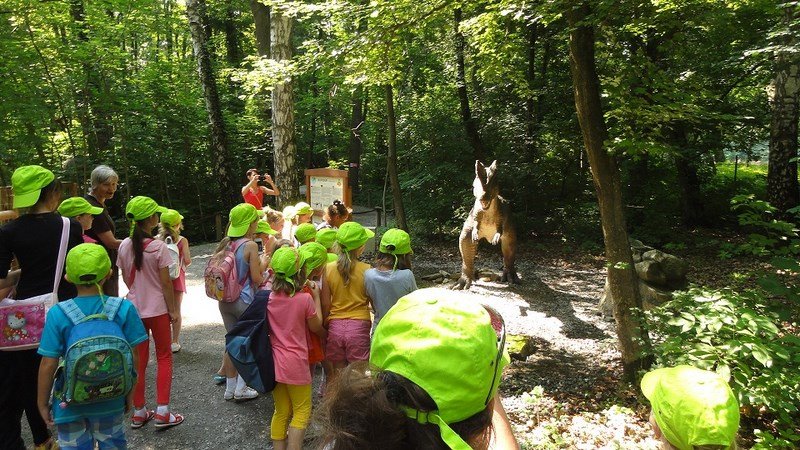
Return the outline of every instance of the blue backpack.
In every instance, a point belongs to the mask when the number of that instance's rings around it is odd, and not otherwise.
[[[270,339],[270,330],[267,318],[267,307],[270,291],[266,290],[258,290],[253,301],[241,316],[235,326],[226,335],[226,350],[232,362],[240,375],[248,385],[260,393],[267,393],[273,391],[276,385],[273,354]]]
[[[79,405],[87,404],[125,397],[133,387],[134,370],[132,350],[120,326],[114,319],[121,306],[123,299],[118,297],[108,297],[105,301],[102,313],[86,316],[72,299],[57,304],[74,325],[70,331],[67,341],[67,349],[62,361],[63,369],[63,383],[58,396],[63,403]]]

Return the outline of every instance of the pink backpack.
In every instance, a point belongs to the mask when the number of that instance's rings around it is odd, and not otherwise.
[[[204,276],[206,295],[210,298],[224,303],[235,302],[239,297],[244,286],[244,282],[240,280],[236,265],[236,250],[247,240],[241,239],[237,242],[231,242],[224,250],[219,252],[211,257],[208,262],[204,272]],[[244,276],[244,281],[248,278]]]

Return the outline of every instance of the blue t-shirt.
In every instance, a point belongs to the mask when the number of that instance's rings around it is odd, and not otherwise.
[[[49,311],[46,318],[38,353],[44,357],[57,358],[63,357],[67,351],[66,344],[73,324],[60,307],[54,306]],[[68,423],[91,417],[105,417],[124,413],[125,401],[124,397],[86,405],[71,405],[63,408],[55,401],[52,407],[53,419],[56,424]],[[129,344],[133,347],[149,338],[136,309],[131,302],[123,299],[119,310],[114,319],[120,326]],[[98,295],[92,296],[80,296],[73,299],[78,307],[85,316],[103,312],[103,303]]]
[[[372,300],[374,312],[373,331],[383,317],[400,298],[409,293],[418,289],[412,271],[408,269],[385,271],[372,268],[366,271],[364,275],[364,283],[367,293]]]

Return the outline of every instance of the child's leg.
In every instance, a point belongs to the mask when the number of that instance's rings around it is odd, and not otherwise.
[[[88,425],[92,436],[97,443],[99,450],[112,449],[125,449],[127,444],[124,428],[124,413],[100,418],[87,419]]]
[[[177,307],[177,319],[172,325],[172,343],[178,343],[181,329],[182,322],[181,305],[184,292],[178,290],[174,290],[174,297]]]
[[[271,420],[270,433],[275,450],[281,450],[286,449],[287,430],[289,423],[289,417],[292,413],[292,404],[288,388],[288,386],[282,383],[278,383],[272,393],[274,401],[274,412]]]
[[[287,388],[291,402],[292,412],[292,419],[288,429],[287,450],[301,450],[306,429],[310,420],[312,407],[311,394],[311,384],[306,385],[287,385]]]
[[[152,331],[157,361],[157,376],[156,380],[157,402],[159,406],[169,405],[171,390],[173,367],[173,361],[171,349],[171,337],[170,320],[168,314],[164,314],[153,318],[153,327]]]
[[[135,409],[141,409],[145,407],[146,370],[149,359],[149,349],[150,341],[149,336],[152,326],[152,318],[144,318],[142,322],[146,331],[148,334],[148,339],[137,345],[135,350],[138,351],[137,379],[137,383],[134,389],[133,401]]]
[[[83,419],[75,421],[56,425],[59,444],[62,450],[80,450],[94,447],[93,444],[91,429],[90,431],[88,420]]]

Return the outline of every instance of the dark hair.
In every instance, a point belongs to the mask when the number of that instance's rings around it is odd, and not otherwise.
[[[347,218],[352,214],[352,210],[348,208],[339,200],[334,200],[332,204],[327,207],[324,212],[323,219],[328,223],[332,217],[340,217]]]
[[[320,409],[318,418],[323,430],[319,440],[319,448],[338,450],[377,448],[384,450],[427,449],[449,449],[448,445],[442,440],[438,426],[431,424],[421,424],[407,416],[398,406],[403,405],[426,411],[437,410],[436,404],[424,390],[406,378],[392,372],[381,370],[364,362],[352,364],[343,370],[332,386]],[[463,421],[449,424],[454,431],[475,448],[487,448],[491,434],[492,409],[488,407]]]
[[[134,254],[134,265],[137,271],[142,269],[144,246],[144,239],[148,238],[152,238],[151,230],[147,230],[142,226],[145,221],[149,220],[149,216],[148,218],[135,222],[133,233],[131,237]]]
[[[395,256],[389,253],[377,252],[374,263],[376,268],[384,267],[387,268],[393,268],[395,263]],[[411,269],[411,254],[397,255],[397,265],[396,270]]]
[[[57,178],[56,178],[41,189],[39,197],[35,204],[43,203],[49,200],[53,195],[60,194],[62,190],[62,185],[61,181]]]
[[[246,171],[246,177],[248,177],[253,173],[258,173],[258,170],[256,168],[252,168]]]

